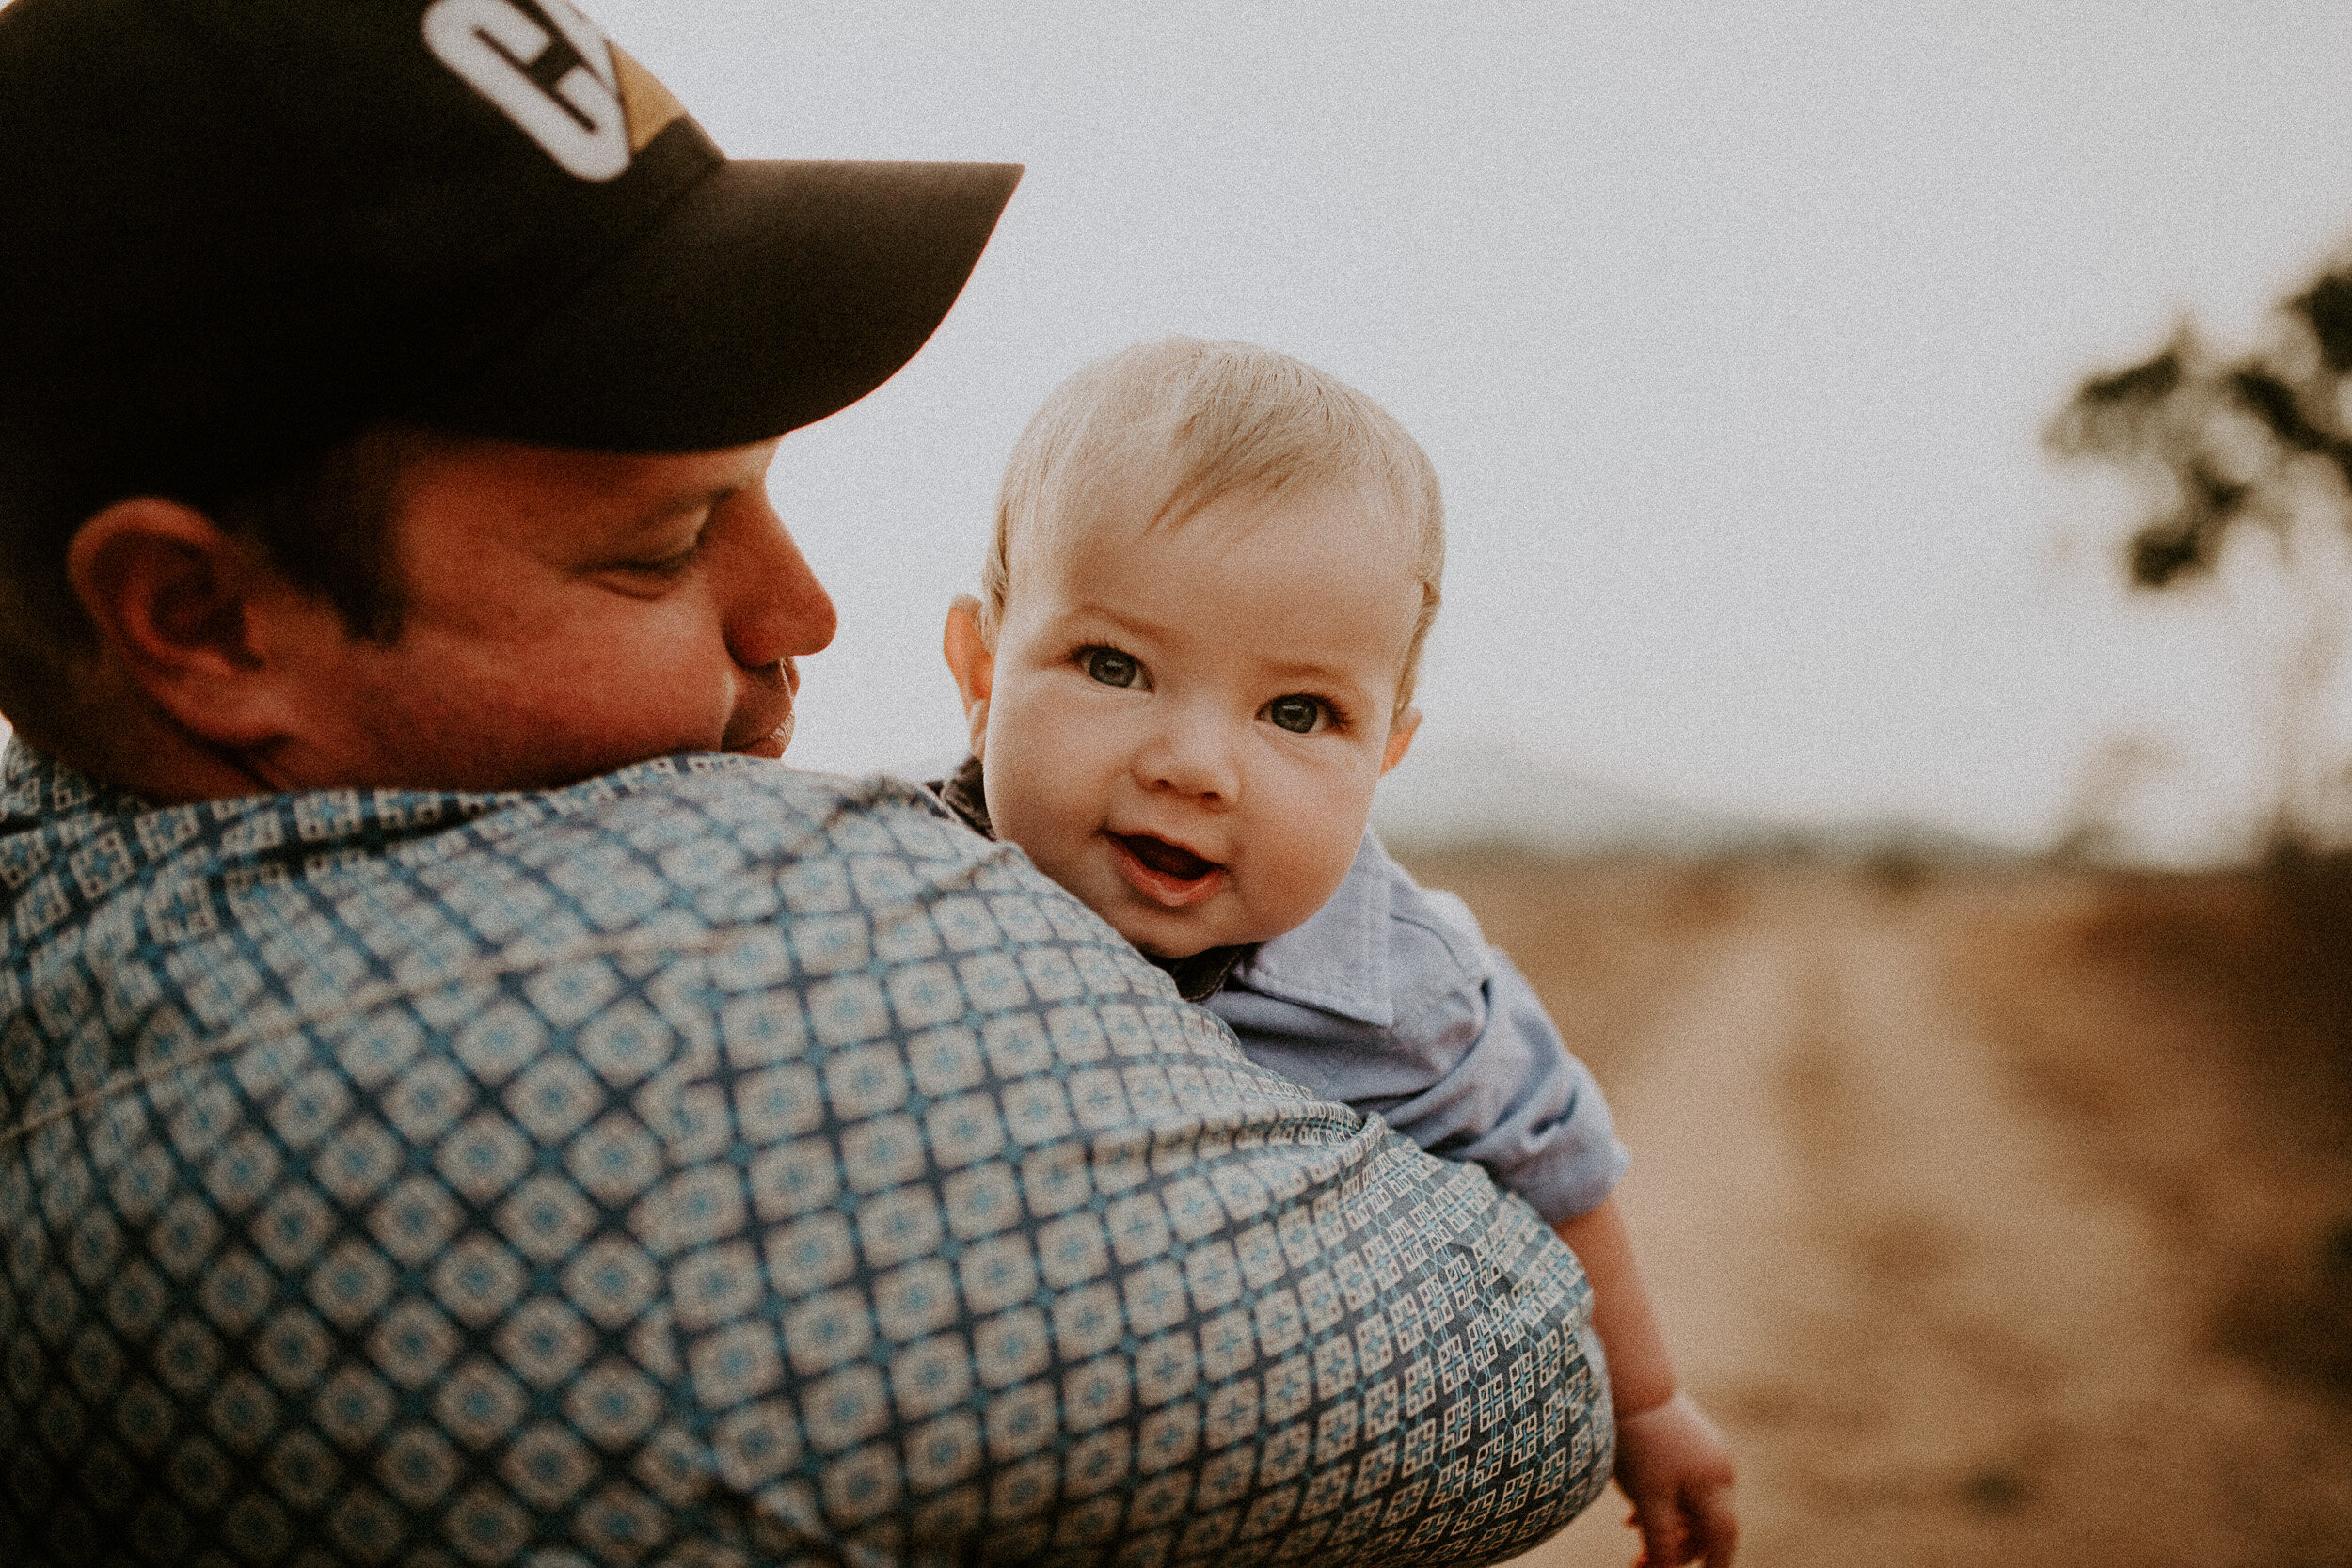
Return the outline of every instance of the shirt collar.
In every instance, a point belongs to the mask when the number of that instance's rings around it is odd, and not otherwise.
[[[40,827],[61,815],[87,810],[95,813],[140,812],[151,808],[139,798],[104,784],[46,755],[12,733],[0,752],[0,832],[13,832]]]

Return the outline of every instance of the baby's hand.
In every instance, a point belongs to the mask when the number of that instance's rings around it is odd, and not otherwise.
[[[1646,1411],[1618,1418],[1614,1479],[1634,1508],[1629,1522],[1640,1531],[1645,1548],[1634,1568],[1676,1568],[1704,1557],[1705,1568],[1730,1568],[1736,1545],[1739,1526],[1732,1500],[1733,1461],[1721,1434],[1688,1394],[1680,1394]]]

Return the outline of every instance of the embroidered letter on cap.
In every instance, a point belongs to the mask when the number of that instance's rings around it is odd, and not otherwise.
[[[611,53],[597,28],[565,0],[538,0],[545,12],[582,59],[557,81],[552,95],[528,72],[553,41],[548,30],[510,0],[436,0],[422,14],[422,37],[436,56],[508,116],[562,167],[581,179],[601,182],[615,178],[630,165],[631,146]]]

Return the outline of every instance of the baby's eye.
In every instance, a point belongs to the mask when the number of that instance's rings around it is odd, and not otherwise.
[[[1262,710],[1262,716],[1278,727],[1296,734],[1311,734],[1329,727],[1335,717],[1329,704],[1321,698],[1294,694],[1276,698]]]
[[[1076,661],[1094,681],[1116,688],[1133,688],[1143,684],[1143,673],[1139,662],[1130,656],[1112,648],[1091,647],[1079,651]]]

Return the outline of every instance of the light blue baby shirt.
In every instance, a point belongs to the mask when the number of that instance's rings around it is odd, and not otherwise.
[[[1519,970],[1486,942],[1467,907],[1453,894],[1419,886],[1368,832],[1342,887],[1307,923],[1259,946],[1203,1005],[1228,1022],[1249,1058],[1327,1099],[1380,1115],[1391,1127],[1435,1155],[1479,1164],[1553,1224],[1589,1211],[1608,1197],[1629,1162],[1599,1087],[1586,1066],[1569,1052]]]

